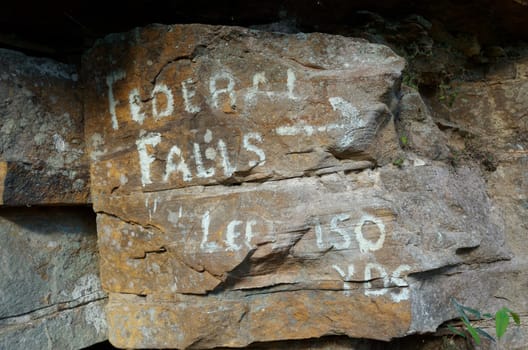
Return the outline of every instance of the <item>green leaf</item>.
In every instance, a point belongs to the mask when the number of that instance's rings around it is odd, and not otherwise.
[[[393,165],[398,167],[400,168],[402,167],[404,163],[404,159],[402,158],[398,158],[393,161]]]
[[[448,329],[453,333],[464,338],[466,338],[466,334],[452,326],[453,325],[447,325]]]
[[[513,310],[507,309],[507,313],[508,311],[509,313],[513,319],[517,326],[518,325],[519,327],[520,323],[520,317],[518,313],[511,311]]]
[[[496,334],[498,339],[500,339],[505,333],[509,324],[509,320],[508,309],[506,308],[502,308],[495,314]]]
[[[451,300],[461,319],[464,323],[469,323],[469,319],[465,311],[466,307],[456,301],[456,299],[452,298]]]
[[[477,332],[482,336],[494,342],[495,342],[495,338],[494,338],[488,333],[482,329],[480,328],[476,328]]]
[[[465,325],[467,330],[470,334],[474,340],[477,345],[480,345],[481,341],[480,337],[476,329],[468,322],[464,322],[464,326]]]
[[[514,312],[510,311],[510,314],[514,321],[517,326],[520,326],[520,318],[519,314]]]
[[[471,314],[477,319],[482,319],[481,313],[477,310],[466,306],[459,303],[456,299],[452,298],[452,302],[459,315],[460,319],[465,323],[470,323],[469,315],[467,314]]]
[[[493,318],[493,315],[489,313],[486,313],[481,315],[485,318],[489,318],[489,319]]]
[[[477,310],[466,306],[461,305],[462,308],[466,311],[467,311],[472,314],[478,319],[481,319],[482,317],[480,311]]]
[[[408,137],[404,135],[403,134],[400,138],[401,143],[404,147],[405,146],[408,144]]]

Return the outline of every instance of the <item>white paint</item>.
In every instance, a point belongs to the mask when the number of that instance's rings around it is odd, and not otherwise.
[[[391,283],[399,287],[408,287],[408,283],[401,277],[401,273],[412,270],[409,265],[401,265],[392,273],[391,278]],[[406,300],[410,299],[410,293],[409,288],[401,288],[399,293],[391,292],[391,299],[397,303]]]
[[[255,104],[257,95],[262,92],[259,91],[259,86],[261,83],[263,84],[267,83],[267,80],[265,76],[265,72],[259,72],[255,74],[254,75],[252,80],[253,84],[252,86],[245,95],[244,99],[245,105],[249,108],[253,106]]]
[[[223,140],[219,140],[218,143],[218,148],[220,152],[222,159],[222,166],[224,171],[224,175],[229,177],[230,176],[236,171],[236,167],[232,165],[231,164],[229,158],[228,152],[227,151],[227,147]]]
[[[354,266],[351,264],[349,264],[347,270],[346,274],[338,265],[332,265],[332,266],[338,273],[343,279],[343,290],[344,288],[343,294],[350,297],[351,293],[352,285],[351,281],[353,276],[355,272]]]
[[[216,157],[216,150],[214,148],[210,147],[206,149],[205,154],[206,159],[214,161]]]
[[[228,224],[226,234],[226,239],[225,241],[227,245],[227,251],[237,251],[241,249],[241,246],[235,243],[235,240],[240,236],[240,232],[236,231],[236,227],[242,224],[242,221],[237,220],[233,220]]]
[[[361,253],[365,253],[369,251],[376,251],[382,248],[384,243],[385,237],[386,235],[385,226],[382,220],[373,216],[366,214],[368,215],[363,215],[355,229],[356,237]],[[375,223],[381,233],[376,242],[373,242],[365,238],[362,231],[364,226],[366,222],[370,222]]]
[[[364,279],[369,282],[365,282],[365,290],[364,294],[367,296],[380,296],[385,294],[390,284],[390,280],[388,275],[385,269],[380,264],[371,262],[366,264],[364,272]],[[372,274],[372,270],[377,270],[380,276],[383,280],[383,289],[372,290],[372,285],[370,281],[373,279]]]
[[[154,147],[158,145],[161,141],[161,135],[158,133],[149,133],[144,136],[139,138],[136,142],[137,147],[139,156],[141,175],[142,186],[152,183],[151,178],[150,166],[156,158],[150,155],[148,150],[147,145]]]
[[[209,87],[212,99],[212,103],[215,108],[219,108],[219,96],[222,94],[227,94],[229,97],[230,105],[232,106],[236,104],[236,96],[234,90],[235,82],[233,77],[229,72],[223,71],[214,75],[210,78]],[[224,81],[227,80],[227,85],[225,88],[217,89],[217,81]]]
[[[204,142],[209,143],[211,142],[213,137],[212,135],[212,131],[209,129],[207,129],[204,135]]]
[[[148,194],[148,195],[145,199],[145,208],[147,209],[149,216],[149,221],[151,221],[152,217],[152,211],[150,207],[150,194]]]
[[[182,179],[187,182],[192,180],[192,175],[186,163],[181,150],[178,146],[174,145],[171,148],[167,156],[166,167],[164,176],[162,181],[167,182],[170,178],[172,173],[176,172],[180,172],[182,175]],[[177,164],[173,161],[175,156],[179,157],[179,161]]]
[[[174,227],[176,227],[181,217],[182,209],[181,205],[179,213],[168,210],[168,214],[167,219]]]
[[[321,221],[317,218],[316,217],[315,227],[316,243],[319,249],[324,249],[323,234],[322,228],[320,222]]]
[[[141,110],[141,101],[138,88],[133,88],[135,89],[132,89],[129,95],[129,106],[132,120],[133,120],[141,125],[142,125],[146,117],[146,116]]]
[[[294,125],[277,127],[275,130],[276,133],[281,136],[291,136],[304,135],[311,136],[316,133],[321,133],[328,132],[334,130],[339,130],[345,128],[345,125],[343,124],[330,123],[330,124],[318,126],[315,126],[307,124],[296,124]]]
[[[201,250],[210,253],[221,251],[240,251],[245,246],[251,250],[253,247],[251,242],[256,235],[254,228],[257,224],[257,220],[249,220],[245,222],[240,220],[231,220],[227,225],[225,231],[224,247],[220,247],[216,242],[209,242],[210,218],[210,212],[206,211],[202,217],[202,240],[200,246]],[[169,216],[172,223],[175,225],[179,218],[176,218],[174,213],[169,212]],[[242,239],[243,230],[245,227],[244,238]]]
[[[67,147],[65,142],[61,135],[57,134],[54,134],[52,138],[53,138],[54,145],[56,150],[59,152],[63,152],[65,151]]]
[[[285,126],[277,127],[276,129],[276,133],[281,136],[293,136],[303,134],[305,134],[309,136],[312,136],[314,132],[315,129],[316,128],[310,125],[306,125],[298,124],[299,125]]]
[[[342,228],[338,227],[338,224],[342,222],[346,221],[350,219],[350,216],[345,214],[341,214],[334,216],[331,220],[330,227],[331,225],[331,229],[330,231],[338,234],[343,238],[344,242],[340,243],[333,243],[334,247],[338,249],[346,249],[350,247],[351,243],[351,239],[349,233],[347,232]]]
[[[359,117],[359,110],[347,101],[340,97],[330,97],[329,101],[334,111],[339,111],[342,115],[345,122],[345,126],[349,127],[358,128],[365,126],[365,122]]]
[[[212,167],[205,170],[201,154],[200,145],[194,142],[193,147],[193,151],[197,172],[197,176],[202,178],[206,178],[214,176],[216,170]]]
[[[216,156],[216,152],[217,153],[215,149],[211,147],[210,147],[206,149],[205,154],[206,159],[211,160],[215,160]],[[204,135],[204,141],[205,143],[209,143],[212,141],[213,137],[212,133],[210,129],[207,129]]]
[[[267,80],[265,76],[265,72],[259,72],[255,74],[254,75],[252,80],[253,86],[253,88],[255,91],[259,89],[259,84],[266,84],[267,82]]]
[[[358,111],[356,107],[355,107],[347,101],[340,97],[330,97],[329,101],[334,111],[339,111],[343,117],[341,127],[345,132],[342,137],[338,141],[339,147],[346,148],[353,144],[355,139],[355,134],[353,130],[362,128],[366,126],[366,122],[361,119]]]
[[[295,87],[296,77],[293,70],[289,68],[287,71],[287,83],[288,97],[292,99],[295,99],[294,93],[293,92]]]
[[[392,300],[397,303],[410,299],[410,292],[408,288],[408,284],[401,276],[403,272],[412,270],[409,265],[401,265],[393,271],[390,277],[388,275],[384,267],[377,263],[367,263],[365,267],[364,278],[367,282],[365,284],[365,290],[364,294],[367,296],[379,296],[384,295],[388,292],[391,285],[392,284],[402,288],[398,289],[398,293],[391,290],[389,295]],[[372,274],[372,270],[377,270],[380,276],[383,280],[383,288],[375,290],[372,290],[372,285],[370,281],[373,279]]]
[[[220,247],[215,243],[217,242],[208,242],[209,233],[210,219],[210,215],[209,211],[206,211],[202,217],[201,225],[202,231],[202,240],[200,246],[201,250],[210,253],[220,250]]]
[[[128,183],[128,179],[126,175],[125,174],[121,174],[120,177],[120,184],[122,185],[126,185],[124,184]]]
[[[154,214],[157,210],[158,202],[159,202],[159,198],[157,196],[154,201],[154,203],[152,211]]]
[[[261,134],[256,132],[251,132],[244,135],[243,140],[243,146],[247,151],[255,153],[259,157],[259,161],[252,160],[248,162],[249,167],[254,167],[257,165],[264,165],[266,160],[266,156],[263,150],[255,145],[250,143],[250,140],[255,140],[261,143],[263,142]]]
[[[256,221],[252,220],[250,220],[246,222],[245,233],[245,243],[247,247],[251,249],[253,247],[252,246],[251,242],[254,236],[253,227],[255,224],[256,226]]]
[[[111,117],[112,127],[115,131],[119,128],[116,112],[116,107],[118,103],[115,99],[113,90],[113,86],[116,81],[124,79],[126,77],[126,73],[120,69],[119,71],[115,71],[109,74],[106,78],[106,83],[108,87],[109,110]]]
[[[155,119],[158,119],[169,116],[173,113],[174,109],[174,98],[172,93],[170,89],[164,84],[159,84],[154,87],[152,94],[152,112]],[[157,106],[157,98],[158,94],[164,94],[166,98],[166,106],[164,111],[158,111]]]
[[[174,276],[174,281],[170,288],[173,293],[177,292],[178,288],[178,280],[177,276]]]
[[[342,278],[346,278],[346,275],[344,271],[337,265],[333,265],[332,267],[337,271]]]
[[[192,101],[193,97],[195,97],[196,92],[194,88],[194,82],[192,78],[189,78],[181,82],[182,91],[182,95],[184,102],[184,107],[186,112],[191,113],[197,113],[201,111],[200,107],[193,104]]]
[[[381,249],[383,246],[386,235],[385,226],[382,220],[370,215],[363,215],[354,230],[356,242],[358,242],[361,253],[366,253],[370,251],[375,251]],[[339,226],[339,224],[350,219],[350,215],[342,213],[332,217],[330,221],[330,232],[340,235],[343,240],[342,242],[338,242],[333,239],[326,238],[328,244],[329,243],[338,249],[347,249],[351,247],[353,233],[346,230],[342,227]],[[380,232],[378,239],[374,242],[365,238],[363,234],[363,226],[368,222],[372,222],[377,226]],[[320,222],[318,218],[316,218],[314,227],[315,229],[316,243],[319,249],[325,249],[325,236]]]
[[[150,199],[151,195],[150,194],[146,197],[145,202],[145,207],[147,208],[150,222],[152,220],[152,216],[156,213],[159,200],[159,198],[158,197],[154,198],[154,200],[152,206],[150,206]],[[131,246],[131,241],[129,241],[129,246]]]

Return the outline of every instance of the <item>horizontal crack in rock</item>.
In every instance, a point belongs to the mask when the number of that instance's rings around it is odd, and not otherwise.
[[[10,315],[6,317],[0,318],[0,326],[27,323],[30,319],[31,321],[44,318],[60,312],[76,309],[98,301],[107,300],[107,295],[101,291],[99,292],[91,293],[69,301],[58,303],[46,306],[24,313],[14,315]]]

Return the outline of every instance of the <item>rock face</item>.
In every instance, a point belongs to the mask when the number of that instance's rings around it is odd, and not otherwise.
[[[93,213],[86,207],[72,209],[60,208],[29,209],[24,207],[35,205],[86,205],[89,201],[89,183],[88,164],[84,155],[84,140],[82,112],[76,68],[47,59],[33,58],[11,51],[0,49],[0,208],[0,291],[0,349],[79,349],[107,339],[107,329],[104,309],[106,294],[102,291],[99,278],[96,232]]]
[[[31,205],[84,204],[88,203],[89,189],[88,164],[84,156],[84,141],[82,115],[82,107],[77,88],[78,75],[75,68],[46,59],[31,58],[16,52],[0,49],[0,113],[2,120],[0,127],[0,205]]]
[[[106,300],[106,294],[102,291],[98,274],[98,257],[96,243],[96,233],[93,221],[93,215],[89,209],[12,209],[2,209],[0,217],[0,258],[1,264],[0,293],[0,349],[79,349],[107,339],[107,328],[103,310]]]
[[[108,313],[110,339],[116,346],[126,348],[209,348],[223,346],[242,347],[252,343],[343,334],[352,337],[386,340],[428,330],[455,316],[451,313],[429,316],[422,311],[427,295],[420,288],[420,277],[456,264],[475,264],[511,258],[502,227],[495,221],[480,169],[472,167],[453,168],[436,160],[447,157],[447,141],[418,95],[407,92],[401,100],[400,82],[404,61],[386,47],[344,37],[315,34],[280,35],[235,28],[195,25],[153,26],[105,38],[84,57],[86,141],[91,162],[92,192],[102,259],[101,272],[103,286],[110,294]],[[416,150],[409,150],[397,130],[414,130]],[[404,122],[396,128],[393,116],[401,109]],[[439,141],[436,147],[426,143],[426,139]]]
[[[422,288],[423,305],[428,305],[429,314],[437,314],[429,320],[445,316],[445,311],[434,305],[438,305],[456,290],[461,291],[458,298],[481,310],[495,311],[503,305],[525,314],[528,307],[528,301],[525,294],[528,265],[527,254],[528,210],[528,120],[527,116],[528,100],[528,52],[524,51],[517,59],[498,63],[491,66],[484,82],[454,82],[448,91],[454,96],[450,104],[435,96],[427,100],[433,111],[432,119],[442,128],[451,152],[449,160],[456,167],[465,162],[473,162],[481,168],[485,182],[482,186],[490,198],[490,218],[503,228],[506,241],[512,252],[512,260],[481,266],[460,266],[447,269],[438,276],[417,276]],[[522,326],[507,333],[502,348],[523,349],[528,343],[528,328],[523,320]],[[494,323],[482,323],[482,327],[494,332]],[[443,293],[436,292],[442,287]],[[431,329],[435,327],[433,321]]]

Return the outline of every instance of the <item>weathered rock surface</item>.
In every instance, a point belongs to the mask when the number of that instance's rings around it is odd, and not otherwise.
[[[88,164],[84,155],[84,138],[83,133],[82,108],[77,89],[78,76],[74,67],[41,58],[32,58],[16,52],[0,49],[0,205],[10,205],[87,204],[89,192]]]
[[[343,37],[318,34],[281,35],[234,28],[195,25],[154,26],[108,37],[86,54],[84,68],[87,83],[86,118],[86,139],[91,160],[92,192],[100,242],[102,286],[111,294],[108,309],[110,339],[116,346],[128,348],[208,348],[222,346],[241,347],[253,343],[344,334],[351,337],[387,340],[414,332],[425,332],[454,316],[448,313],[428,317],[419,310],[430,295],[420,293],[419,277],[454,265],[487,263],[512,258],[502,229],[493,215],[481,171],[474,167],[453,168],[434,159],[446,159],[449,144],[418,94],[407,93],[399,101],[402,59],[385,47]],[[400,149],[400,130],[413,132],[413,148]],[[394,112],[402,111],[397,133],[394,123]],[[392,165],[401,156],[407,160]]]
[[[79,349],[107,339],[107,327],[103,310],[106,302],[106,294],[102,291],[98,274],[98,258],[96,246],[96,238],[93,216],[88,209],[3,209],[0,213],[0,272],[0,349]]]
[[[435,117],[442,124],[447,121],[446,133],[450,136],[451,147],[456,151],[459,158],[468,158],[476,160],[485,171],[486,190],[490,198],[494,219],[504,230],[507,243],[514,256],[509,263],[471,272],[475,276],[481,275],[478,282],[486,284],[487,295],[493,296],[486,306],[483,298],[477,297],[473,304],[482,303],[481,310],[494,304],[494,311],[503,305],[516,310],[522,315],[522,327],[511,330],[502,343],[502,348],[523,349],[528,343],[528,328],[525,321],[528,308],[528,300],[525,291],[528,286],[527,265],[528,242],[526,239],[528,230],[528,66],[528,51],[516,59],[492,66],[486,82],[453,84],[458,94],[451,107],[437,106]],[[484,324],[493,334],[494,324]]]
[[[134,191],[156,191],[198,185],[272,180],[364,168],[390,162],[397,149],[391,111],[397,104],[395,93],[404,61],[386,47],[355,40],[318,34],[290,36],[221,27],[189,26],[153,27],[113,36],[91,50],[85,59],[84,68],[91,82],[87,88],[86,121],[88,149],[93,161],[94,196],[127,193]],[[95,198],[96,203],[106,200]]]

